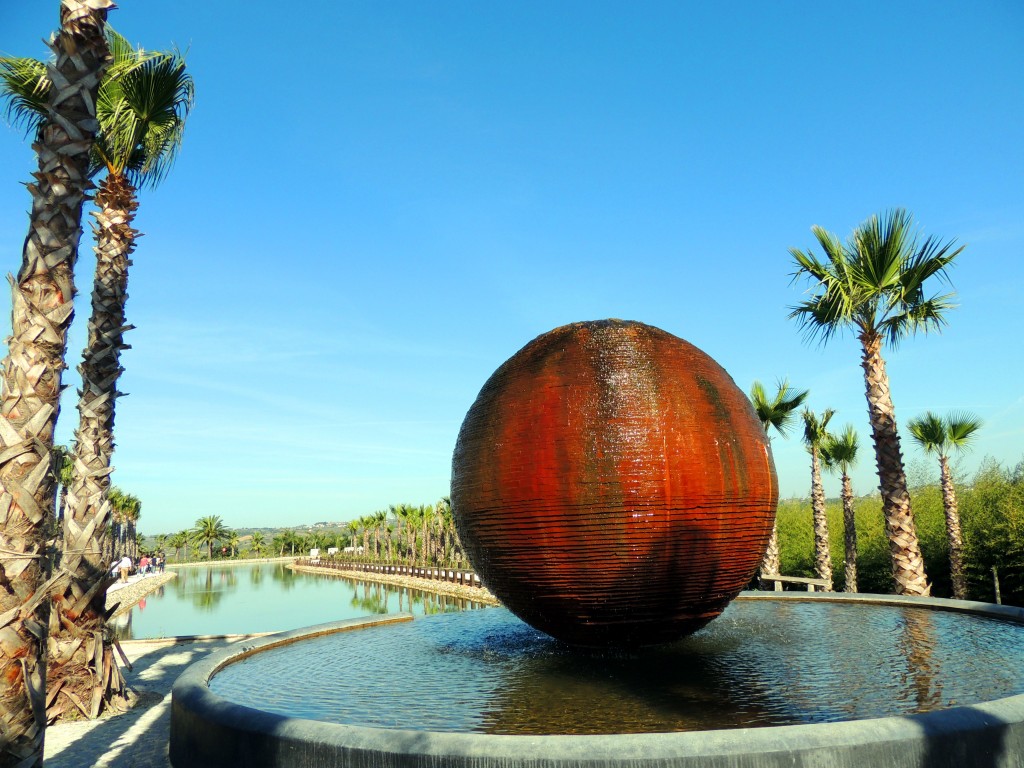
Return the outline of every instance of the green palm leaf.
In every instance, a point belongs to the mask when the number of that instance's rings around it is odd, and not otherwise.
[[[37,130],[47,112],[47,103],[51,85],[44,62],[29,58],[17,57],[0,57],[0,97],[6,101],[5,118],[13,127],[24,127],[27,134]]]

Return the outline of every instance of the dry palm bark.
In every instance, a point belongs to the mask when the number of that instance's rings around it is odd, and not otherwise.
[[[857,578],[857,534],[855,524],[855,515],[852,485],[849,475],[844,471],[842,475],[842,489],[841,493],[844,518],[844,540],[845,546],[844,569],[844,591],[850,593],[858,593]]]
[[[759,572],[759,576],[762,581],[762,588],[769,588],[770,582],[770,576],[779,574],[780,564],[780,551],[778,538],[777,521],[774,521],[764,557]]]
[[[861,333],[860,338],[863,349],[861,366],[864,370],[869,416],[879,478],[886,532],[889,543],[896,593],[903,595],[929,595],[930,591],[912,512],[899,438],[884,360],[881,354],[882,337],[878,334]]]
[[[826,510],[826,501],[821,478],[821,465],[818,445],[811,445],[810,450],[812,462],[812,483],[811,494],[815,556],[815,569],[818,578],[826,582],[824,591],[829,592],[833,591],[833,573],[830,552],[827,515]]]
[[[967,594],[963,558],[963,540],[956,496],[947,455],[940,455],[940,475],[943,498],[949,550],[950,568],[953,596],[957,599],[966,599]]]
[[[120,175],[107,175],[96,196],[97,257],[88,340],[81,365],[82,387],[78,405],[80,421],[75,440],[75,473],[69,495],[69,510],[65,520],[66,549],[62,567],[70,576],[63,594],[54,596],[48,666],[51,708],[48,713],[52,720],[72,706],[91,719],[109,707],[120,708],[126,701],[127,688],[115,657],[113,640],[105,628],[107,587],[111,580],[104,550],[104,534],[111,516],[110,481],[117,381],[122,370],[120,360],[124,332],[131,328],[125,322],[128,271],[138,232],[131,227],[137,205],[134,188]]]
[[[88,180],[89,154],[96,131],[95,98],[109,56],[103,31],[110,0],[62,0],[60,11],[61,29],[50,45],[56,57],[47,74],[52,82],[47,114],[34,145],[39,161],[34,183],[27,185],[32,198],[29,233],[23,248],[23,261],[16,280],[12,278],[12,334],[3,368],[3,387],[0,401],[0,484],[0,655],[0,765],[41,765],[45,718],[45,642],[50,604],[44,598],[54,585],[45,581],[45,524],[53,517],[54,485],[50,454],[59,402],[67,336],[73,313],[73,273],[81,231],[81,210],[91,184]]]

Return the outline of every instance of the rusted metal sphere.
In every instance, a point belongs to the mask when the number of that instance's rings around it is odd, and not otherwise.
[[[700,628],[719,614],[753,576],[764,552],[777,505],[777,478],[765,434],[745,395],[713,359],[686,341],[654,327],[633,321],[605,320],[562,326],[533,340],[500,367],[485,384],[462,424],[453,458],[451,500],[460,539],[483,582],[516,615],[539,630],[571,643],[585,645],[643,645],[671,641]]]

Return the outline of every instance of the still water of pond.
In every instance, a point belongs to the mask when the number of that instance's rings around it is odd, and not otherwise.
[[[470,601],[387,585],[358,581],[343,577],[318,575],[292,571],[283,562],[243,565],[216,565],[175,569],[177,577],[149,595],[130,612],[114,622],[119,639],[137,639],[189,635],[238,634],[289,630],[326,622],[377,614],[407,611],[419,616],[483,607]]]

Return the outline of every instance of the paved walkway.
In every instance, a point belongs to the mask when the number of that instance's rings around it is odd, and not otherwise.
[[[121,644],[133,665],[133,671],[123,670],[129,685],[139,693],[138,704],[126,714],[91,721],[85,720],[55,725],[47,728],[45,740],[45,768],[169,768],[168,752],[171,693],[172,683],[185,668],[206,654],[244,638],[238,638],[183,641],[126,641]]]

